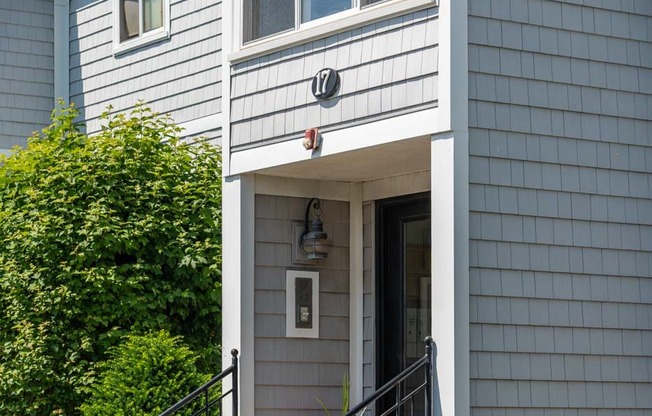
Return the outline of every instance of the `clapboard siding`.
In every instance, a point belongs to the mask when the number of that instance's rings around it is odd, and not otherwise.
[[[316,127],[325,130],[437,105],[438,42],[437,35],[437,8],[432,8],[345,32],[236,65],[232,67],[231,106],[232,127],[231,145],[235,150],[295,138],[307,128]],[[312,77],[323,67],[337,68],[341,78],[341,88],[335,97],[321,103],[311,95],[310,86]]]
[[[49,124],[51,110],[54,104],[53,14],[54,10],[52,1],[42,0],[6,0],[0,3],[0,153],[5,151],[16,145],[24,145],[28,136]]]
[[[170,113],[178,124],[221,112],[221,1],[200,0],[191,2],[171,0],[170,39],[145,46],[124,54],[113,56],[113,28],[112,3],[106,0],[93,2],[78,0],[71,2],[70,37],[70,98],[80,109],[87,122],[88,133],[99,130],[99,116],[111,104],[115,113],[129,110],[139,99],[148,102],[154,110],[163,113]]]
[[[292,221],[303,221],[308,199],[263,195],[256,195],[255,241],[254,304],[255,401],[256,415],[265,416],[299,416],[322,415],[323,411],[316,399],[322,400],[332,412],[337,412],[341,405],[342,381],[349,368],[349,213],[348,202],[322,201],[324,228],[334,242],[334,246],[328,258],[318,264],[307,266],[291,264],[292,230]],[[287,269],[303,269],[318,270],[320,274],[320,339],[286,338],[286,273]]]
[[[185,141],[193,143],[197,140],[203,140],[210,143],[211,145],[220,146],[222,145],[222,128],[212,129],[200,132],[192,132],[190,135],[183,131],[180,134],[180,138]]]
[[[652,2],[644,0],[613,1],[471,0],[469,10],[470,238],[471,402],[473,415],[492,415],[513,412],[523,415],[540,414],[543,407],[575,415],[640,415],[652,412]]]

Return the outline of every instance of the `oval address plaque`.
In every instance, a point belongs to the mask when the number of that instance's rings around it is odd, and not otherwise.
[[[319,71],[313,78],[311,88],[313,96],[318,99],[327,99],[333,96],[338,90],[340,83],[340,77],[336,70],[330,68],[326,68]]]

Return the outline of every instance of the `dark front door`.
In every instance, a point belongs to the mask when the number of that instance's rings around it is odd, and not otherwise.
[[[431,293],[430,289],[431,251],[430,194],[419,194],[377,202],[377,224],[376,258],[377,263],[376,290],[376,384],[380,387],[425,354],[424,338],[430,334],[431,320]],[[395,403],[395,397],[385,399],[380,405],[381,409],[385,409]],[[400,387],[405,392],[424,379],[420,378],[413,383],[409,381]]]

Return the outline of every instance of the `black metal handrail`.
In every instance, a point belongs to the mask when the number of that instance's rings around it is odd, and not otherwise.
[[[203,399],[204,403],[201,408],[191,415],[196,416],[203,414],[209,416],[211,408],[218,403],[221,416],[222,399],[230,394],[232,395],[232,416],[238,416],[238,352],[235,348],[231,350],[232,360],[232,365],[203,385],[195,390],[158,416],[169,416],[174,414],[199,398]],[[231,389],[222,393],[218,398],[211,398],[209,389],[217,383],[232,374],[232,385]]]
[[[382,386],[360,403],[350,409],[344,416],[354,416],[365,409],[392,390],[396,390],[396,403],[383,412],[381,416],[385,416],[394,411],[401,408],[407,401],[414,400],[415,395],[423,390],[425,393],[425,416],[433,416],[433,392],[435,387],[434,382],[434,340],[430,337],[426,337],[425,342],[425,355]],[[405,381],[411,375],[422,368],[424,368],[425,372],[424,382],[403,396],[401,393],[401,383]]]

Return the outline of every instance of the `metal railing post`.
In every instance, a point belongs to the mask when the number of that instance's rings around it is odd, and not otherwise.
[[[426,404],[426,416],[433,416],[433,397],[432,399],[433,385],[433,338],[429,336],[425,338],[426,347],[427,363],[425,367],[425,372],[426,384],[425,388]]]
[[[211,409],[215,404],[219,410],[219,414],[222,414],[222,401],[227,395],[231,394],[233,398],[233,411],[232,416],[238,416],[238,350],[231,350],[232,360],[232,365],[192,392],[175,404],[163,412],[158,416],[171,416],[181,409],[193,402],[199,407],[199,412],[193,413],[195,415],[204,414],[207,416],[211,414]],[[231,376],[232,388],[226,392],[222,391],[218,398],[212,398],[209,389],[219,384],[225,378],[230,375]],[[204,403],[202,407],[201,403],[202,398]]]
[[[368,406],[384,397],[390,398],[394,393],[396,402],[393,406],[389,406],[382,416],[407,414],[406,409],[408,400],[411,404],[410,411],[414,414],[414,399],[416,394],[425,394],[425,416],[432,416],[436,415],[440,416],[441,412],[437,412],[438,396],[438,387],[436,377],[436,366],[435,362],[436,350],[436,346],[431,336],[424,339],[426,353],[416,361],[392,379],[386,383],[361,402],[351,408],[344,416],[361,416],[363,412],[367,410]],[[423,367],[425,374],[425,381],[420,385],[414,388],[405,387],[406,394],[403,396],[403,384],[406,383],[409,377],[416,372],[421,370]]]
[[[238,393],[238,349],[231,349],[233,371],[232,376],[232,385],[233,407],[232,416],[238,416],[238,400],[239,402]]]

